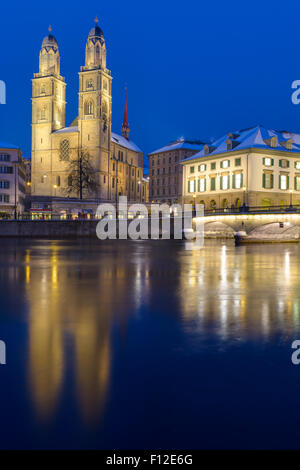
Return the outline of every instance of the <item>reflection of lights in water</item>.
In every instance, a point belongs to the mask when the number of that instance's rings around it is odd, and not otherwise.
[[[262,325],[262,329],[264,334],[267,335],[269,334],[270,325],[269,320],[270,322],[269,313],[269,304],[266,302],[264,302],[262,306],[261,319]]]
[[[26,250],[25,261],[25,281],[27,285],[30,281],[30,258],[31,258],[30,254],[30,250]]]
[[[225,286],[227,283],[227,251],[226,253],[227,248],[226,245],[224,245],[222,246],[221,259],[220,271],[222,287],[226,287]]]
[[[285,254],[285,264],[284,262],[285,270],[285,275],[286,279],[289,279],[290,275],[290,253],[287,251]]]
[[[227,336],[228,318],[228,300],[226,299],[222,299],[220,302],[220,335],[224,340]]]

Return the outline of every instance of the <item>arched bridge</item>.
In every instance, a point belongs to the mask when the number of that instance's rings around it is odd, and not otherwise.
[[[252,238],[263,238],[300,239],[300,213],[256,213],[238,214],[225,213],[223,214],[215,214],[205,215],[201,220],[204,224],[205,236],[212,236],[216,235],[231,236],[238,232],[246,232],[247,235]],[[195,221],[200,220],[195,217]]]

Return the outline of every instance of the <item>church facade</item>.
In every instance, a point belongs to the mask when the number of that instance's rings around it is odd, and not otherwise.
[[[66,106],[66,81],[60,74],[60,55],[57,41],[49,29],[49,34],[43,40],[39,58],[39,72],[34,74],[32,82],[32,143],[31,178],[32,210],[37,212],[43,209],[57,211],[79,204],[77,191],[73,191],[70,173],[70,162],[76,160],[82,152],[88,155],[97,187],[93,194],[84,192],[81,204],[87,206],[89,200],[95,209],[96,204],[103,201],[117,201],[120,195],[126,195],[129,201],[143,201],[143,193],[146,194],[143,176],[143,152],[129,138],[129,128],[127,116],[127,92],[125,99],[125,106],[122,136],[111,131],[112,113],[112,76],[106,65],[106,47],[103,33],[97,22],[88,35],[85,52],[85,65],[80,68],[79,77],[79,92],[78,115],[69,127],[65,126]],[[71,190],[66,198],[66,188],[71,185]]]

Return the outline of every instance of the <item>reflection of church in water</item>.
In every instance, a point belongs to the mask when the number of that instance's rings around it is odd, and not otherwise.
[[[232,338],[246,341],[254,338],[269,340],[275,335],[291,335],[300,330],[300,304],[298,282],[300,275],[299,257],[300,247],[295,244],[284,248],[280,257],[272,256],[273,246],[240,247],[238,253],[234,246],[215,243],[210,247],[208,242],[205,250],[186,252],[181,245],[169,245],[173,261],[172,270],[166,267],[159,257],[153,257],[151,251],[135,251],[128,253],[128,245],[117,245],[112,254],[99,249],[99,244],[79,244],[80,257],[74,256],[74,247],[69,251],[64,242],[46,241],[27,249],[24,260],[20,255],[16,270],[14,254],[11,259],[11,267],[5,271],[5,278],[0,278],[1,283],[11,296],[15,295],[15,284],[22,285],[25,277],[29,332],[29,356],[28,372],[31,398],[41,419],[52,419],[62,398],[67,371],[74,370],[75,396],[79,411],[86,422],[98,421],[104,410],[110,393],[110,382],[113,365],[112,328],[118,327],[125,338],[129,316],[145,305],[152,312],[166,300],[164,292],[168,292],[171,281],[173,291],[177,293],[178,321],[182,322],[184,334],[189,335],[201,343],[203,335],[217,335],[223,345],[229,345]],[[273,291],[279,277],[281,285],[280,294]],[[9,259],[3,249],[0,261]],[[265,272],[266,265],[270,274],[266,279]],[[157,299],[157,289],[161,295]]]
[[[123,338],[126,333],[128,312],[132,307],[128,290],[128,271],[120,259],[117,265],[103,265],[97,256],[93,267],[89,259],[88,267],[77,263],[71,253],[69,259],[60,260],[60,249],[56,242],[52,242],[46,249],[49,256],[42,266],[37,266],[32,252],[27,250],[25,273],[27,296],[29,307],[29,378],[31,398],[41,419],[50,419],[57,409],[64,385],[66,370],[74,370],[75,390],[80,413],[86,422],[95,422],[103,412],[108,397],[112,362],[111,339],[111,327],[117,324]],[[118,315],[113,315],[116,298],[119,304],[123,306]],[[132,302],[137,303],[132,294]],[[138,293],[137,285],[134,293]]]

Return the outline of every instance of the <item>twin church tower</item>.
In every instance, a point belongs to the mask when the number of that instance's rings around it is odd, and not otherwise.
[[[39,72],[34,74],[32,82],[32,158],[31,162],[32,184],[32,197],[61,197],[65,196],[65,188],[70,182],[70,160],[76,159],[81,151],[88,152],[98,183],[97,194],[91,195],[99,200],[115,200],[121,195],[127,195],[130,200],[138,199],[139,186],[143,177],[143,153],[129,138],[129,127],[127,117],[127,94],[125,101],[125,110],[121,136],[111,131],[112,107],[112,80],[111,73],[106,66],[106,47],[103,33],[96,18],[95,23],[88,36],[85,52],[85,65],[80,68],[79,77],[79,92],[78,115],[68,128],[65,124],[66,98],[66,81],[60,74],[60,57],[58,44],[49,27],[49,33],[42,42],[39,59]]]

